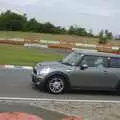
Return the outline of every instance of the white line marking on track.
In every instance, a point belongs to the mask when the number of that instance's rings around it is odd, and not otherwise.
[[[114,101],[110,100],[112,101],[104,100],[72,100],[58,99],[53,99],[39,98],[26,98],[12,97],[0,97],[0,100],[17,100],[30,101],[49,101],[62,102],[80,102],[93,103],[120,103],[120,101]]]

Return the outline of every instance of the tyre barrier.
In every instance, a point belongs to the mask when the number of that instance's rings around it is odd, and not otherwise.
[[[71,51],[72,48],[73,47],[67,44],[51,44],[47,46],[49,47],[47,48],[59,48],[66,49],[70,49]]]
[[[0,43],[3,44],[18,45],[24,45],[24,41],[18,41],[6,40],[1,40]]]
[[[113,46],[109,45],[98,44],[97,46],[96,44],[96,49],[101,52],[105,52],[103,51],[108,52],[112,52],[113,50],[112,51],[112,47]]]
[[[43,43],[43,44],[40,43],[40,39],[30,38],[24,38],[24,40],[19,38],[18,37],[18,41],[16,37],[16,39],[8,39],[10,40],[6,39],[0,40],[0,43],[3,44],[18,45],[22,45],[26,47],[35,47],[50,48],[57,48],[66,49],[73,50],[73,48],[78,49],[82,49],[80,48],[87,49],[96,50],[100,52],[103,52],[116,54],[120,54],[120,48],[118,46],[114,46],[107,44],[108,45],[100,44],[95,45],[91,44],[86,44],[78,43],[71,41],[51,41],[47,40],[49,41],[45,40],[47,41],[43,40],[45,41],[42,40],[42,42],[46,42],[46,44]]]
[[[120,55],[120,51],[116,51],[118,52],[113,52],[111,53],[116,54]]]

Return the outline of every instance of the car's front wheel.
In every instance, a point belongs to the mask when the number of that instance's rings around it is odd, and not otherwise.
[[[59,75],[55,75],[55,76],[50,77],[47,82],[47,89],[50,93],[57,94],[63,93],[65,90],[65,78],[64,77]]]

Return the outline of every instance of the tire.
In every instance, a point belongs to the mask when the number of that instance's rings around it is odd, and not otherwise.
[[[120,95],[120,82],[119,82],[116,88],[116,93],[119,97]]]
[[[120,96],[120,90],[116,90],[116,95],[119,96]]]
[[[57,75],[53,75],[55,76],[50,77],[47,82],[47,85],[46,86],[49,93],[56,94],[60,94],[65,92],[66,86],[65,78],[63,76]]]

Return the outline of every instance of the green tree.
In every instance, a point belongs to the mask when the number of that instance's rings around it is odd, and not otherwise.
[[[75,34],[75,30],[74,26],[70,26],[69,31],[68,29],[68,34]]]
[[[79,27],[77,25],[75,26],[70,26],[70,28],[68,30],[63,27],[53,25],[53,24],[49,22],[43,23],[38,22],[35,18],[33,18],[29,20],[27,18],[27,14],[25,14],[21,15],[10,11],[11,10],[7,10],[6,12],[0,14],[0,30],[15,31],[22,31],[39,32],[44,33],[61,34],[67,34],[74,35],[83,36],[87,36],[94,37],[93,32],[92,34],[92,30],[88,32],[87,32],[85,28]],[[108,37],[110,37],[110,33],[106,35],[108,35]]]
[[[26,31],[35,32],[39,32],[39,29],[40,25],[35,18],[30,19],[27,23],[26,22],[25,29]]]
[[[112,36],[112,32],[109,32],[106,28],[105,33],[105,35],[107,39],[111,40],[113,35]]]
[[[92,29],[90,29],[88,33],[89,38],[90,37],[94,37]]]
[[[55,33],[55,26],[49,22],[48,22],[44,24],[43,28],[43,32],[48,33]]]
[[[82,36],[89,36],[93,37],[94,35],[93,36],[92,31],[91,29],[91,33],[87,32],[85,28],[83,28],[76,26],[70,26],[69,31],[68,29],[68,34],[72,34]]]
[[[106,38],[104,30],[101,30],[98,36],[99,36],[99,43],[102,44],[106,44],[108,41],[107,36]]]
[[[27,20],[25,16],[23,15],[19,15],[8,10],[9,11],[5,11],[7,12],[1,14],[0,17],[0,30],[8,30],[15,31],[20,30],[21,32],[24,28],[24,26]]]

